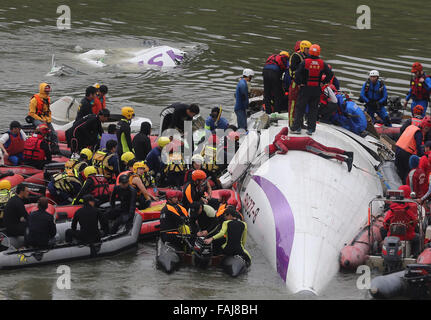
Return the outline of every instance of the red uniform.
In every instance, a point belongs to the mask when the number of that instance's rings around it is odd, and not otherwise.
[[[92,108],[92,113],[96,115],[98,115],[99,111],[102,110],[103,106],[101,101],[97,95],[94,99],[94,100]]]
[[[321,144],[316,141],[310,137],[290,137],[286,135],[288,133],[288,129],[289,128],[285,127],[277,134],[274,140],[273,144],[269,145],[269,153],[270,155],[276,152],[283,154],[287,153],[289,149],[293,150],[297,150],[310,152],[317,155],[324,155],[341,161],[345,161],[345,157],[340,156],[345,155],[345,151],[337,148],[328,147]]]
[[[396,235],[402,240],[412,240],[415,236],[415,228],[417,221],[417,205],[410,203],[392,203],[390,206],[390,210],[387,211],[384,220],[384,227],[388,232],[388,236],[391,236],[390,225],[394,223],[398,223],[406,225],[407,231],[405,236],[401,235]]]
[[[416,193],[416,197],[419,198],[423,197],[427,192],[428,191],[426,175],[424,170],[418,167],[419,168],[412,169],[409,173],[406,179],[406,184],[410,186],[411,191]]]

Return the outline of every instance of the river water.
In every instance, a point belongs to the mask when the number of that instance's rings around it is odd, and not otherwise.
[[[32,1],[16,0],[12,2],[0,1],[0,70],[1,74],[0,97],[0,127],[5,128],[11,120],[22,120],[26,114],[30,97],[38,91],[38,84],[43,81],[51,83],[53,100],[65,95],[81,98],[87,86],[97,82],[105,84],[109,87],[108,108],[118,113],[123,105],[132,105],[137,116],[150,118],[156,128],[159,124],[159,113],[162,108],[174,102],[199,103],[205,116],[213,106],[222,105],[226,111],[232,111],[235,87],[243,68],[251,68],[257,73],[252,86],[262,87],[261,67],[270,54],[283,50],[291,51],[297,40],[307,39],[320,44],[323,58],[330,63],[343,88],[356,97],[370,69],[378,69],[385,80],[390,95],[403,95],[407,92],[412,61],[421,61],[426,71],[431,69],[431,45],[426,34],[431,24],[426,14],[431,7],[428,1],[415,6],[407,1],[341,1],[332,0],[310,1],[213,1],[203,0],[171,1],[139,0],[117,1]],[[254,262],[248,274],[232,281],[217,270],[201,272],[187,268],[168,276],[155,268],[155,242],[140,243],[137,249],[107,260],[71,263],[72,290],[58,290],[56,265],[24,270],[1,272],[0,296],[9,299],[160,299],[168,298],[203,299],[284,299],[297,298],[289,294],[251,238],[248,244]],[[124,67],[120,60],[129,53],[152,45],[167,45],[184,50],[188,55],[180,66],[166,70]],[[356,288],[356,275],[339,273],[319,299],[369,299],[368,293]],[[100,68],[89,65],[77,58],[78,54],[93,49],[105,49],[107,67]],[[71,76],[46,76],[50,69],[53,53],[57,63],[71,66],[84,74]],[[356,8],[363,3],[371,7],[371,30],[358,30]],[[71,30],[57,30],[57,5],[68,5],[71,10]]]

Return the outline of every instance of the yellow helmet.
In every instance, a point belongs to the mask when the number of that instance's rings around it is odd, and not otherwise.
[[[286,56],[287,56],[288,59],[289,57],[289,52],[285,51],[281,51],[279,54],[279,55]]]
[[[11,189],[11,184],[9,180],[1,180],[0,183],[0,190],[6,189],[9,190]]]
[[[160,148],[164,148],[165,146],[171,142],[169,138],[167,137],[159,137],[157,141],[157,143]]]
[[[135,158],[135,156],[133,152],[128,151],[128,152],[123,153],[121,157],[121,161],[122,161],[127,164],[129,161]]]
[[[100,84],[99,83],[95,83],[93,86],[94,88],[99,89],[100,89]]]
[[[95,167],[93,166],[87,166],[84,170],[83,172],[85,177],[88,178],[89,175],[93,174],[97,174],[97,171]]]
[[[85,155],[87,159],[88,160],[92,159],[93,153],[90,149],[86,148],[85,148],[81,150],[80,155],[80,156]]]
[[[134,111],[134,109],[132,107],[126,106],[124,108],[123,106],[121,113],[122,111],[122,116],[129,120],[130,120],[135,116]]]
[[[133,172],[136,173],[139,168],[144,168],[145,172],[148,172],[149,170],[148,166],[143,162],[136,162],[135,164],[134,162],[133,168]]]
[[[310,48],[312,44],[311,43],[311,42],[307,40],[303,40],[302,42],[301,40],[300,47],[300,51],[303,52],[304,52],[305,48]]]

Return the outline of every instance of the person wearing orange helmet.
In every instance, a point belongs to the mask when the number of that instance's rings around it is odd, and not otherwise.
[[[416,61],[412,66],[411,72],[413,74],[411,78],[409,91],[406,97],[406,100],[404,104],[404,108],[406,108],[409,100],[412,98],[411,109],[413,115],[413,108],[417,105],[421,105],[424,109],[422,115],[424,117],[430,100],[431,88],[431,77],[425,74],[422,64]]]
[[[205,192],[207,187],[207,177],[206,173],[202,170],[194,170],[192,174],[192,181],[188,182],[184,185],[183,192],[183,196],[182,203],[185,208],[189,209],[199,202],[202,202],[208,205],[208,201],[205,196]]]
[[[424,108],[423,110],[423,106],[419,105],[416,105],[413,109],[413,114],[412,118],[407,119],[403,124],[400,130],[400,135],[403,134],[403,133],[407,127],[413,124],[419,127],[419,126],[421,123],[423,118],[422,115]],[[431,140],[427,138],[428,132],[426,136],[425,135],[424,141],[426,141]]]
[[[274,112],[280,112],[282,108],[282,100],[283,94],[282,81],[283,75],[290,76],[284,72],[288,71],[289,65],[289,55],[287,51],[283,51],[278,54],[274,54],[268,57],[265,64],[263,68],[264,96],[264,100],[265,110],[267,114]]]
[[[424,137],[429,131],[431,127],[431,116],[426,116],[422,121],[419,126],[413,124],[407,127],[400,137],[396,143],[395,160],[395,165],[397,169],[398,174],[404,183],[408,173],[410,169],[409,164],[409,160],[411,155],[416,155],[420,157],[424,154],[422,144]]]
[[[312,135],[316,128],[316,123],[318,115],[318,105],[320,100],[321,90],[321,83],[328,83],[333,76],[332,72],[326,63],[321,59],[319,57],[321,49],[319,45],[313,44],[309,50],[309,56],[302,61],[295,73],[295,81],[300,87],[298,102],[295,108],[294,117],[294,122],[291,128],[293,134],[300,134],[301,132],[303,118],[308,104],[309,108],[307,128],[307,134]],[[326,74],[326,79],[322,82],[322,75]]]
[[[43,168],[45,164],[51,162],[52,158],[51,152],[47,138],[50,132],[49,126],[45,123],[43,123],[37,126],[35,133],[24,142],[23,159],[25,164],[31,166],[41,169]]]

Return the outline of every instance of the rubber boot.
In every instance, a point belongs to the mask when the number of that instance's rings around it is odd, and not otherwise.
[[[352,167],[353,163],[353,158],[348,157],[345,161],[348,167],[348,172],[351,172]]]

